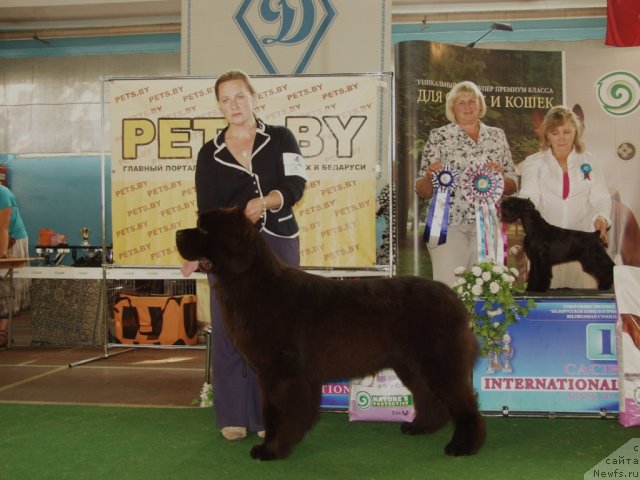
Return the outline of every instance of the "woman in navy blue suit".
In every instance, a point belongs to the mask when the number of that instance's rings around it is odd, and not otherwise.
[[[302,196],[306,185],[305,165],[297,141],[291,131],[285,127],[265,124],[254,115],[256,92],[246,74],[238,70],[231,70],[221,75],[216,81],[215,92],[221,110],[229,125],[213,139],[205,143],[199,152],[195,174],[198,211],[203,212],[216,208],[239,206],[279,257],[288,264],[298,266],[300,258],[298,237],[299,230],[292,208]],[[260,397],[255,373],[232,344],[225,332],[219,303],[212,291],[211,300],[213,385],[214,407],[217,425],[225,439],[232,440],[244,438],[248,430],[264,434]],[[183,268],[183,273],[188,274],[198,266],[188,261]],[[210,286],[214,286],[217,278],[209,273]]]

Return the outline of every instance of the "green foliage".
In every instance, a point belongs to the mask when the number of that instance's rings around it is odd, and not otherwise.
[[[521,295],[525,292],[514,285],[518,271],[491,261],[478,263],[470,271],[459,266],[455,272],[458,279],[452,288],[460,297],[469,312],[473,330],[480,342],[481,354],[486,357],[491,350],[499,354],[502,347],[501,341],[509,326],[518,321],[521,316],[526,316],[529,309],[536,305],[531,298],[526,305],[522,305],[515,300],[514,295]],[[482,302],[478,309],[477,302]]]
[[[526,157],[540,150],[540,142],[535,138],[522,138],[516,140],[512,142],[511,148],[512,156],[513,160],[516,165],[523,161]]]

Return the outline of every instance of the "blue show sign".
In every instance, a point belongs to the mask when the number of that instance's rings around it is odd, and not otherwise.
[[[322,387],[322,392],[320,409],[328,411],[347,411],[349,407],[350,389],[350,381],[346,380],[342,380],[325,383]]]
[[[501,340],[502,353],[480,359],[474,371],[474,386],[479,396],[480,409],[484,411],[502,411],[505,407],[512,412],[598,413],[604,410],[609,413],[618,412],[618,372],[615,329],[617,314],[614,296],[602,296],[591,298],[536,298],[536,307],[530,310],[528,316],[510,327],[507,336]]]

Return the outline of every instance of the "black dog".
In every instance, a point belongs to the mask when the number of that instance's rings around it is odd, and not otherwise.
[[[215,292],[222,306],[226,330],[238,349],[256,370],[261,391],[266,434],[263,443],[252,447],[251,457],[264,460],[285,458],[318,419],[322,384],[327,381],[367,376],[387,367],[391,367],[413,395],[416,416],[414,422],[401,424],[401,432],[414,435],[436,431],[452,418],[454,425],[453,437],[445,448],[448,455],[469,455],[477,452],[485,441],[485,422],[479,413],[471,382],[473,366],[478,354],[477,343],[470,329],[467,310],[455,293],[444,284],[419,277],[349,280],[330,279],[289,267],[279,260],[239,208],[214,210],[200,215],[198,228],[179,230],[176,236],[177,248],[184,259],[204,260],[218,279]]]
[[[574,261],[579,261],[584,271],[597,279],[599,290],[609,290],[613,283],[613,269],[614,263],[607,253],[597,231],[591,232],[586,232],[561,228],[550,224],[544,220],[530,200],[516,197],[508,197],[501,202],[501,220],[506,223],[513,223],[521,219],[525,234],[523,243],[525,252],[530,262],[530,270],[527,285],[527,291],[538,292],[543,292],[549,289],[551,282],[553,265]]]

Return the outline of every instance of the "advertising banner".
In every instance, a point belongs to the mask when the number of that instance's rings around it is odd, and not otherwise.
[[[500,411],[504,409],[514,412],[595,413],[605,411],[609,413],[618,411],[618,375],[615,327],[617,316],[615,300],[612,296],[589,298],[536,298],[536,307],[530,310],[528,315],[510,327],[506,336],[498,340],[502,346],[501,355],[491,355],[479,361],[474,371],[474,387],[478,393],[481,411]]]
[[[488,125],[501,128],[505,133],[514,163],[517,164],[539,149],[538,129],[546,111],[553,106],[563,102],[563,52],[476,49],[427,41],[406,41],[396,44],[396,104],[396,152],[398,176],[398,234],[400,246],[413,251],[413,258],[422,257],[411,266],[402,264],[402,259],[411,259],[410,255],[399,255],[399,270],[423,274],[418,268],[428,262],[422,234],[429,202],[418,201],[414,188],[424,146],[432,129],[444,126],[450,123],[445,114],[446,95],[455,84],[462,81],[473,81],[485,96],[487,112],[482,121]]]
[[[405,387],[393,369],[387,368],[371,376],[351,380],[350,391],[349,416],[350,421],[375,421],[398,422],[410,422],[414,420],[415,414],[412,392]]]
[[[328,382],[322,385],[322,391],[321,402],[320,409],[328,411],[345,411],[349,408],[350,382],[347,380],[342,380],[338,381]]]
[[[368,75],[260,77],[252,79],[257,92],[256,115],[267,123],[286,125],[296,136],[306,163],[307,186],[303,199],[296,205],[296,213],[301,229],[301,266],[306,267],[372,267],[376,262],[376,184],[380,171],[389,168],[389,128],[386,124],[389,118],[391,87],[389,74]],[[114,262],[118,265],[179,265],[181,261],[175,246],[175,230],[196,226],[196,199],[194,182],[197,154],[201,146],[227,125],[217,106],[214,90],[215,78],[109,79],[110,88],[112,217]]]

